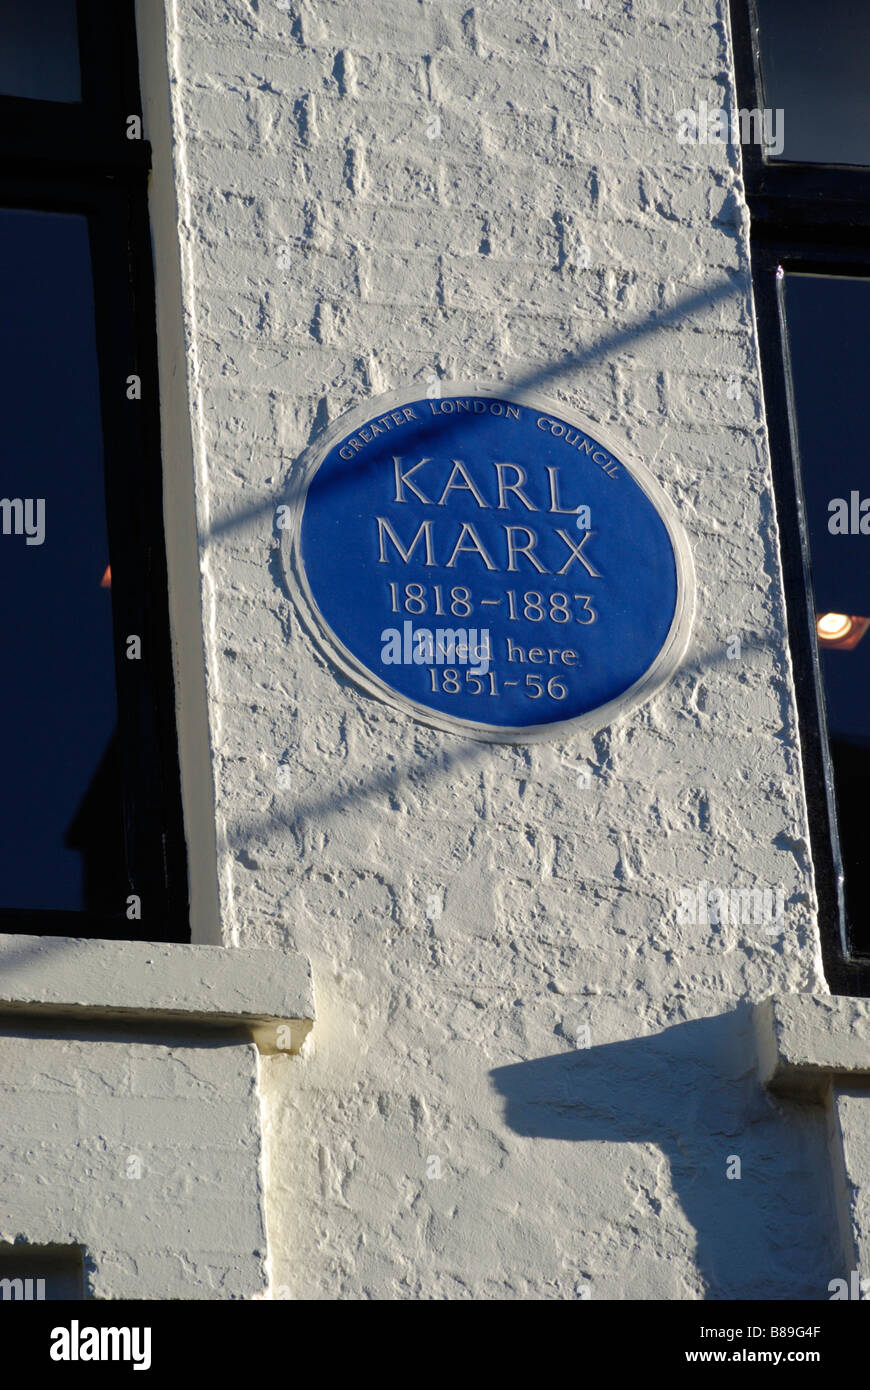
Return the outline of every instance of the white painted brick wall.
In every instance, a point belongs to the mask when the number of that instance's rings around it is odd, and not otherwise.
[[[82,1037],[72,1028],[66,1038],[23,1033],[0,1038],[0,1243],[24,1239],[29,1244],[78,1244],[84,1248],[88,1295],[96,1298],[223,1299],[261,1297],[266,1286],[266,1237],[264,1229],[256,1050],[252,1044],[199,1045],[140,1042],[124,1037]],[[127,1177],[130,1157],[141,1161],[141,1177]]]
[[[302,1297],[765,1297],[823,1297],[837,1263],[823,1119],[812,1107],[770,1102],[758,1084],[743,1003],[774,991],[823,991],[748,270],[747,228],[737,149],[678,145],[676,110],[732,99],[725,0],[593,0],[588,12],[566,0],[468,1],[250,0],[166,0],[174,143],[201,525],[216,526],[203,555],[225,939],[303,950],[313,961],[320,1022],[308,1052],[264,1064],[274,1281]],[[300,452],[327,422],[370,395],[436,375],[497,382],[541,376],[541,389],[599,421],[652,469],[674,502],[693,545],[699,600],[693,648],[680,675],[646,707],[600,734],[526,748],[482,745],[415,725],[355,690],[312,647],[282,587],[272,517]],[[752,928],[677,925],[678,888],[702,879],[730,887],[783,886],[787,929],[777,941]],[[727,1155],[742,1158],[742,1180],[725,1180]],[[575,787],[579,762],[595,770],[587,792]],[[724,657],[733,633],[745,643],[741,662]],[[444,896],[441,919],[426,919],[430,893]],[[428,1157],[440,1157],[443,1177],[426,1179]],[[292,769],[290,788],[277,787],[279,761]],[[739,400],[726,395],[729,374],[743,383]],[[593,1048],[575,1047],[587,1023]]]

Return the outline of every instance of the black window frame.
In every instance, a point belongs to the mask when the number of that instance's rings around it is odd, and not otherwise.
[[[814,865],[823,966],[831,993],[870,997],[870,957],[854,946],[847,916],[832,763],[830,758],[809,557],[809,535],[802,495],[796,416],[793,402],[785,312],[786,275],[793,273],[870,278],[870,167],[766,159],[759,145],[741,145],[744,186],[750,215],[751,272],[787,611],[788,633],[794,675],[812,857]],[[752,110],[773,106],[764,99],[758,13],[754,0],[729,0],[738,107]]]
[[[183,826],[165,552],[155,304],[148,198],[151,149],[143,137],[133,0],[77,0],[82,76],[81,104],[0,95],[0,207],[84,214],[88,222],[93,278],[112,599],[115,668],[126,859],[124,879],[128,889],[112,918],[88,912],[0,908],[0,932],[123,940],[190,942],[186,845]],[[127,660],[125,639],[133,633],[142,638],[142,659]],[[133,894],[141,900],[141,918],[127,919],[125,899]],[[131,374],[141,378],[141,399],[128,399],[126,382]]]

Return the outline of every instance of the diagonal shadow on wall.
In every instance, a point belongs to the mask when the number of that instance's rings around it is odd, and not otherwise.
[[[604,1144],[655,1144],[667,1158],[674,1193],[697,1235],[697,1250],[689,1253],[707,1286],[707,1299],[828,1299],[828,1280],[842,1275],[843,1255],[837,1244],[832,1184],[819,1180],[830,1168],[824,1107],[771,1100],[758,1080],[750,1003],[741,1003],[733,1012],[674,1025],[664,1031],[497,1068],[490,1077],[506,1104],[505,1122],[518,1134],[528,1138]],[[741,1159],[741,1178],[727,1178],[730,1156]],[[619,1160],[602,1153],[600,1162],[618,1166]],[[628,1208],[636,1195],[626,1187]],[[615,1170],[614,1181],[625,1181]]]
[[[268,808],[227,824],[225,831],[227,845],[234,853],[252,846],[267,844],[274,835],[310,822],[321,826],[348,811],[362,811],[366,803],[382,798],[404,798],[416,792],[425,793],[434,777],[446,782],[453,774],[489,764],[493,755],[493,745],[456,735],[448,744],[433,749],[428,756],[418,750],[403,766],[398,759],[356,781],[320,787],[301,795],[290,788],[285,796],[276,790]],[[722,664],[730,665],[723,645],[711,651],[688,653],[677,679],[696,680],[707,670]],[[577,764],[587,765],[595,772],[596,742],[601,733],[575,743]],[[746,644],[746,656],[767,651],[779,653],[783,646],[766,637]],[[354,685],[347,676],[333,671],[338,684]],[[564,752],[569,751],[566,739]]]
[[[493,378],[491,387],[505,392],[545,390],[567,375],[579,373],[634,347],[644,339],[664,329],[673,328],[695,315],[708,312],[733,296],[748,293],[748,278],[744,270],[727,271],[727,277],[701,290],[682,296],[676,303],[610,332],[600,338],[530,372],[499,381]],[[268,517],[274,519],[278,503],[294,503],[298,501],[301,478],[292,471],[283,492],[244,506],[236,506],[233,511],[215,520],[200,536],[201,543],[206,544],[254,521]],[[414,442],[424,448],[429,438],[438,439],[442,427],[434,421],[429,428],[416,431]],[[318,413],[309,435],[309,445],[322,434],[325,422]],[[351,481],[362,465],[356,457],[352,465],[343,476],[346,481]],[[444,381],[445,393],[450,393],[450,379]],[[421,396],[426,394],[421,384]]]

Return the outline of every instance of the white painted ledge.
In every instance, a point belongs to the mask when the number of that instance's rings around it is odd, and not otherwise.
[[[820,1102],[828,1107],[828,1139],[835,1204],[842,1247],[844,1271],[870,1274],[870,1062],[870,999],[805,994],[772,996],[754,1008],[761,1078],[770,1091],[790,1099]]]
[[[772,996],[755,1007],[755,1019],[762,1082],[771,1090],[779,1094],[804,1099],[823,1099],[833,1083],[870,1084],[870,999],[800,994]]]
[[[262,1053],[297,1052],[315,1019],[313,986],[308,959],[296,952],[195,945],[82,939],[0,934],[0,1017],[45,1016],[103,1021],[181,1024],[208,1031],[233,1029],[247,1033]]]

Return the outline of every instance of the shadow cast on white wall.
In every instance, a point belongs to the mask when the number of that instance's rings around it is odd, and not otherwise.
[[[696,1263],[710,1300],[753,1299],[829,1299],[828,1282],[843,1273],[844,1255],[839,1247],[832,1184],[822,1179],[831,1169],[823,1107],[773,1100],[758,1080],[750,1003],[740,1004],[734,1012],[677,1024],[661,1032],[497,1068],[490,1073],[493,1084],[506,1103],[506,1123],[525,1138],[615,1144],[656,1144],[668,1160],[674,1193],[697,1235]]]

